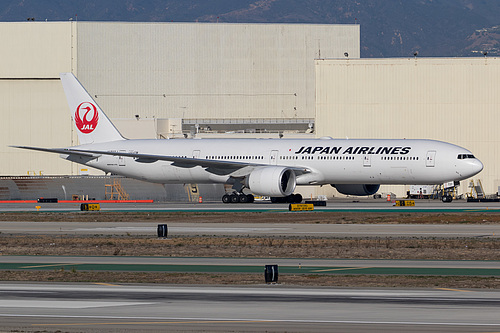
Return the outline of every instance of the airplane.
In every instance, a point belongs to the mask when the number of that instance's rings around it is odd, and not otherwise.
[[[335,139],[328,137],[313,139],[202,139],[198,138],[168,139],[125,139],[78,80],[72,73],[61,73],[60,77],[78,135],[80,145],[63,148],[48,148],[21,146],[12,147],[59,154],[64,159],[98,169],[105,172],[150,182],[166,184],[184,184],[188,183],[207,184],[231,184],[233,192],[224,194],[221,200],[225,203],[246,203],[254,201],[254,195],[270,196],[273,202],[302,202],[302,195],[293,193],[300,185],[332,185],[342,194],[362,196],[376,194],[381,184],[436,184],[467,179],[483,170],[483,164],[467,149],[443,141],[412,139]],[[245,194],[244,189],[251,193]]]

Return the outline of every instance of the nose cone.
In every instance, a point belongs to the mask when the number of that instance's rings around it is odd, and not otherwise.
[[[477,159],[469,159],[471,160],[467,160],[468,168],[468,169],[470,173],[467,177],[471,177],[477,174],[482,171],[484,166],[483,165],[481,161]]]
[[[476,159],[471,162],[473,162],[472,165],[473,175],[477,174],[482,171],[484,166],[483,165],[481,161],[477,159]]]

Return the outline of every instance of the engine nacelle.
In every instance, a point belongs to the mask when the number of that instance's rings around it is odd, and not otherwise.
[[[336,184],[331,184],[331,186],[335,187],[339,193],[346,195],[365,196],[374,194],[379,190],[380,186],[379,184],[340,184],[334,185]]]
[[[286,167],[270,166],[258,168],[251,172],[247,178],[246,185],[254,194],[276,197],[284,197],[292,194],[296,186],[296,175],[294,171]]]

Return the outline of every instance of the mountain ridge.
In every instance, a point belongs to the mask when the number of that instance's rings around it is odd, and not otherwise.
[[[0,0],[0,22],[24,21],[32,17],[40,21],[65,21],[71,19],[90,21],[161,22],[216,22],[239,23],[296,23],[319,24],[360,24],[361,34],[361,57],[411,57],[415,52],[424,57],[449,57],[482,56],[485,51],[490,56],[500,56],[500,33],[494,28],[500,25],[500,2],[494,1],[466,0],[423,0],[415,1],[379,0],[231,0],[129,0],[117,2],[116,0],[87,0],[83,2],[75,0],[20,0],[14,1]]]

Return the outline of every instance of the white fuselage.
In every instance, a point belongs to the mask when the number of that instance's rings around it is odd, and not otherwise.
[[[324,138],[320,139],[182,139],[160,140],[125,140],[77,146],[71,148],[86,150],[147,154],[191,158],[214,161],[240,162],[251,165],[272,165],[304,168],[310,171],[297,176],[297,185],[319,184],[436,184],[451,181],[459,181],[473,176],[482,170],[483,165],[471,152],[461,147],[444,142],[429,140],[415,140],[339,139]],[[83,159],[74,161],[111,173],[157,183],[227,183],[231,176],[238,176],[238,171],[226,172],[198,166],[179,165],[169,161],[142,161],[130,157],[102,155],[97,158],[88,160]]]

